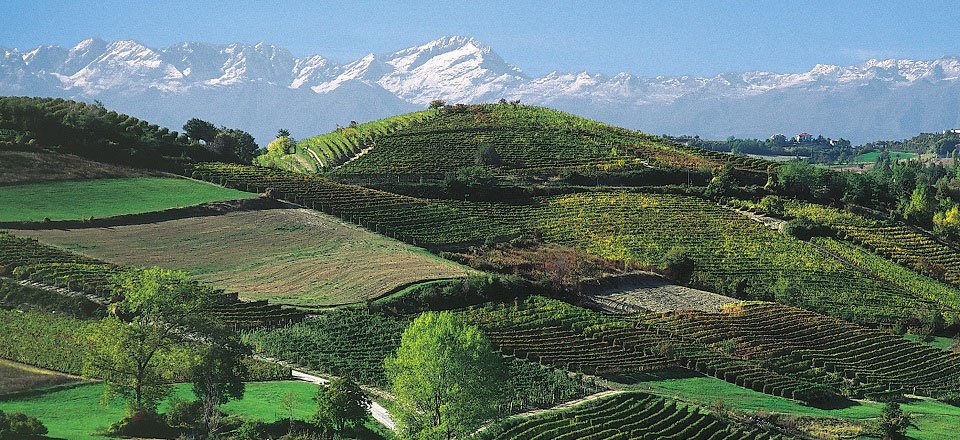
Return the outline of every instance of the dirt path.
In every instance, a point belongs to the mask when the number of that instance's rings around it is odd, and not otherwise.
[[[371,414],[377,421],[391,430],[396,430],[396,426],[389,413],[385,408],[376,402],[372,401],[368,408]],[[306,382],[324,386],[328,384],[329,380],[298,370],[292,370],[292,375],[294,379]]]
[[[744,216],[760,223],[778,232],[782,232],[783,227],[787,222],[786,220],[742,210],[729,206],[718,204],[721,207],[738,213]]]
[[[375,144],[365,148],[361,149],[359,152],[343,163],[334,167],[338,169],[343,167],[358,159],[364,155],[369,151],[375,147]]]
[[[287,366],[292,368],[291,376],[296,380],[324,386],[328,384],[329,380],[297,369],[291,364],[274,358],[256,355],[255,358],[265,361]],[[389,413],[383,406],[378,403],[371,400],[369,408],[371,415],[380,423],[392,431],[396,431],[396,425]]]
[[[319,155],[315,152],[309,148],[304,148],[320,165],[322,167],[326,167],[325,163],[320,159]]]
[[[102,305],[107,305],[110,303],[107,299],[91,294],[67,289],[62,287],[54,286],[43,283],[26,280],[18,280],[10,278],[6,278],[22,286],[34,288],[60,295],[70,297],[83,297],[95,303]]]

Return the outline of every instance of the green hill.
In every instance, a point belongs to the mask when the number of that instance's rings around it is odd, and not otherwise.
[[[362,124],[354,125],[299,142],[294,151],[273,151],[258,158],[257,164],[295,171],[329,171],[342,176],[372,176],[395,175],[429,177],[442,177],[445,173],[472,166],[482,166],[499,175],[556,174],[565,171],[611,171],[650,168],[681,169],[713,169],[730,162],[739,168],[765,172],[767,165],[764,161],[712,152],[685,146],[651,135],[598,122],[547,108],[509,104],[453,105]]]

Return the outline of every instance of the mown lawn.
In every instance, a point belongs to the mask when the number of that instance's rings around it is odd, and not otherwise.
[[[121,419],[124,413],[123,402],[115,400],[104,406],[100,404],[104,388],[104,384],[92,384],[9,401],[0,401],[0,410],[24,413],[38,417],[49,430],[48,436],[70,440],[78,439],[103,439],[94,433]],[[278,381],[247,383],[244,400],[227,403],[224,407],[225,412],[270,422],[289,417],[283,410],[283,403],[289,393],[293,397],[294,407],[293,415],[295,419],[310,420],[315,413],[316,405],[313,400],[318,386],[302,382]],[[190,385],[178,383],[175,387],[174,395],[184,400],[194,399]],[[163,405],[161,411],[167,408]]]
[[[836,409],[823,409],[806,406],[795,401],[761,393],[731,384],[727,382],[713,377],[701,376],[686,377],[667,373],[652,373],[644,380],[635,382],[631,388],[666,396],[710,408],[715,406],[720,398],[725,407],[745,413],[759,412],[792,414],[800,416],[827,417],[854,420],[866,420],[879,418],[884,404],[872,402],[855,402],[852,406]],[[960,408],[930,399],[920,399],[901,404],[901,408],[906,412],[911,413],[918,428],[911,428],[907,433],[909,438],[919,440],[935,440],[954,439],[960,429]]]
[[[48,218],[52,220],[86,219],[90,217],[101,218],[124,214],[134,214],[188,206],[209,202],[254,198],[254,194],[187,179],[155,177],[134,177],[87,180],[43,182],[18,185],[0,186],[0,221],[38,221]]]

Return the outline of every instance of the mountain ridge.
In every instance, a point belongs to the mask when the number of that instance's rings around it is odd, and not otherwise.
[[[319,133],[345,121],[375,119],[424,106],[434,99],[470,103],[495,101],[501,98],[552,106],[609,122],[651,132],[722,137],[731,135],[756,137],[795,130],[817,131],[862,141],[888,136],[897,137],[960,125],[960,110],[938,112],[960,102],[960,57],[948,56],[926,61],[894,59],[872,60],[849,66],[818,64],[804,73],[756,71],[723,73],[712,76],[640,76],[629,73],[552,72],[534,78],[503,59],[490,47],[469,36],[448,36],[391,53],[371,54],[341,65],[319,54],[296,57],[282,47],[262,42],[256,44],[181,42],[157,50],[133,40],[107,41],[89,37],[70,49],[48,44],[27,50],[0,48],[0,93],[54,96],[103,101],[125,111],[175,126],[182,124],[146,110],[158,105],[137,102],[147,97],[167,103],[164,115],[182,111],[178,119],[200,116],[249,129],[264,143],[277,127],[264,127],[257,116],[241,117],[225,110],[223,116],[192,103],[191,96],[204,95],[226,106],[238,98],[245,109],[276,102],[279,96],[292,100],[292,107],[312,113],[309,117],[291,116],[288,126],[301,136]],[[842,114],[854,111],[864,112],[864,102],[894,102],[894,96],[912,108],[909,112],[870,107],[859,117]],[[350,114],[339,110],[356,107],[339,100],[370,102],[369,109]],[[310,104],[322,101],[326,106],[310,111]],[[836,96],[844,96],[847,102],[830,101]],[[807,116],[783,114],[791,110]],[[251,95],[237,94],[244,89]]]

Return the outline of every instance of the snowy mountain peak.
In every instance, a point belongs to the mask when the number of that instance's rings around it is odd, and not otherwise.
[[[389,103],[388,108],[405,110],[423,106],[437,98],[453,103],[490,102],[503,98],[558,107],[620,124],[662,132],[711,134],[710,130],[695,127],[722,127],[713,132],[719,135],[759,136],[766,133],[736,129],[741,123],[753,127],[763,125],[752,121],[806,117],[810,121],[823,116],[828,125],[860,113],[863,108],[841,101],[864,102],[875,108],[882,99],[891,99],[889,114],[853,121],[849,138],[856,139],[870,130],[886,130],[886,124],[921,127],[905,133],[960,125],[960,112],[955,104],[960,98],[960,57],[952,56],[934,60],[874,59],[851,65],[818,64],[806,71],[794,73],[756,71],[700,76],[637,76],[625,71],[614,75],[587,72],[555,72],[532,78],[501,58],[493,49],[470,36],[453,35],[389,53],[373,53],[340,65],[318,54],[297,58],[284,48],[266,42],[223,44],[184,42],[158,50],[132,40],[109,41],[88,38],[71,47],[41,46],[31,49],[0,48],[0,94],[25,94],[109,100],[148,95],[152,98],[133,102],[137,107],[163,106],[156,97],[208,97],[187,107],[224,113],[223,105],[204,107],[218,96],[252,100],[246,113],[255,114],[266,98],[288,101],[297,97],[303,101],[343,99],[356,109],[365,108],[366,102]],[[769,132],[788,132],[798,125],[811,133],[818,127],[800,123],[770,126]],[[668,123],[691,113],[691,125]],[[164,109],[163,116],[188,112],[187,108]],[[751,103],[739,116],[728,109]],[[925,127],[933,117],[946,118],[934,127]],[[298,108],[299,113],[314,114],[314,108]],[[909,101],[913,95],[924,97],[925,101]],[[274,133],[276,126],[261,132]],[[355,114],[346,120],[360,120]]]

